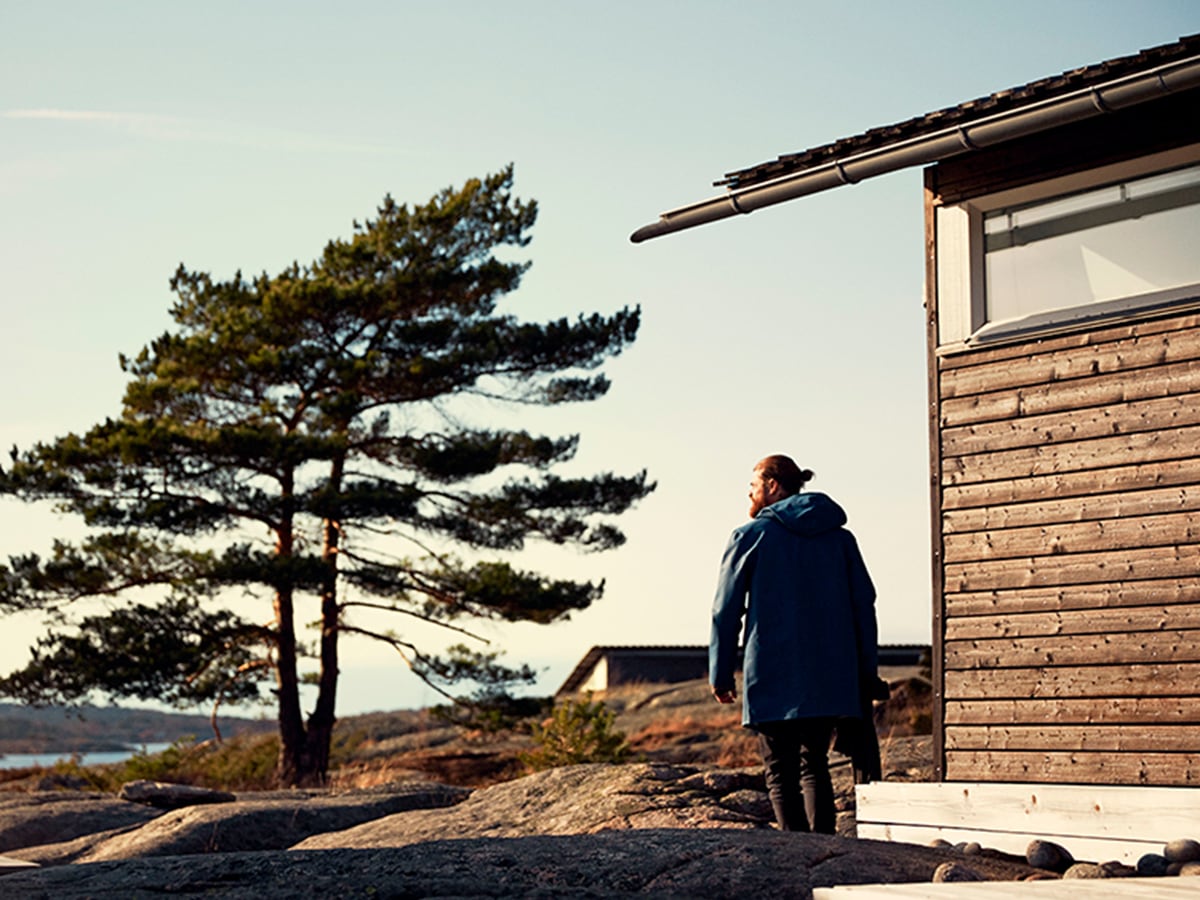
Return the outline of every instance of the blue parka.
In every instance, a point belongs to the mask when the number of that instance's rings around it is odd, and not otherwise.
[[[875,677],[877,666],[877,630],[874,606],[875,592],[853,535],[845,529],[846,515],[838,503],[818,492],[797,493],[760,510],[754,519],[734,531],[725,550],[713,607],[710,647],[710,683],[718,690],[733,689],[740,634],[744,648],[743,723],[747,725],[805,717],[860,715],[860,679]]]

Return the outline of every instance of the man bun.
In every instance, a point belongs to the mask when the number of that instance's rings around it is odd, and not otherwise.
[[[798,493],[814,476],[814,471],[807,469],[800,469],[790,457],[780,454],[774,454],[763,459],[758,465],[763,477],[775,480],[788,495]]]

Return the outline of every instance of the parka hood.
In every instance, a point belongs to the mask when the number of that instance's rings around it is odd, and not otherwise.
[[[834,501],[826,495],[818,492],[802,492],[783,499],[761,510],[755,518],[772,518],[790,531],[805,536],[814,535],[839,528],[846,524],[847,517],[843,509]]]

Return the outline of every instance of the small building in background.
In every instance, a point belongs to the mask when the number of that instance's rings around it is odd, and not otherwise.
[[[653,646],[609,646],[592,646],[556,692],[556,697],[589,692],[601,692],[620,685],[637,684],[669,684],[708,678],[708,647],[703,645]],[[907,670],[928,664],[931,648],[927,645],[886,645],[879,648],[880,674],[886,679],[897,676],[895,670]]]
[[[707,678],[708,666],[708,647],[698,646],[593,646],[584,656],[558,690],[555,696],[589,692],[600,692],[616,686],[638,683],[674,683]]]

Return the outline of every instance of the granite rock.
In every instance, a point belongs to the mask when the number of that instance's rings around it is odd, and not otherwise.
[[[138,780],[124,784],[117,795],[119,799],[141,804],[162,810],[172,810],[195,805],[233,802],[236,798],[234,794],[196,786],[146,780]]]
[[[62,842],[101,832],[117,832],[139,827],[162,815],[160,811],[96,793],[78,792],[36,792],[7,795],[0,799],[0,854],[53,842]]]
[[[299,843],[294,849],[369,848],[395,847],[444,838],[509,837],[542,834],[585,834],[625,829],[678,828],[765,829],[771,827],[773,816],[760,773],[747,770],[706,770],[693,766],[639,763],[619,766],[587,764],[557,768],[475,791],[470,798],[453,808],[424,810],[373,820],[346,832],[321,834]]]
[[[63,866],[4,876],[5,891],[28,900],[80,900],[85,897],[141,900],[171,894],[204,894],[258,900],[363,896],[526,897],[661,898],[810,898],[813,886],[930,881],[939,864],[953,862],[954,852],[912,845],[758,829],[679,828],[613,831],[596,834],[434,840],[396,848],[215,854],[183,857],[174,856]],[[1019,880],[1033,871],[1026,865],[978,858],[979,874],[992,880]]]

